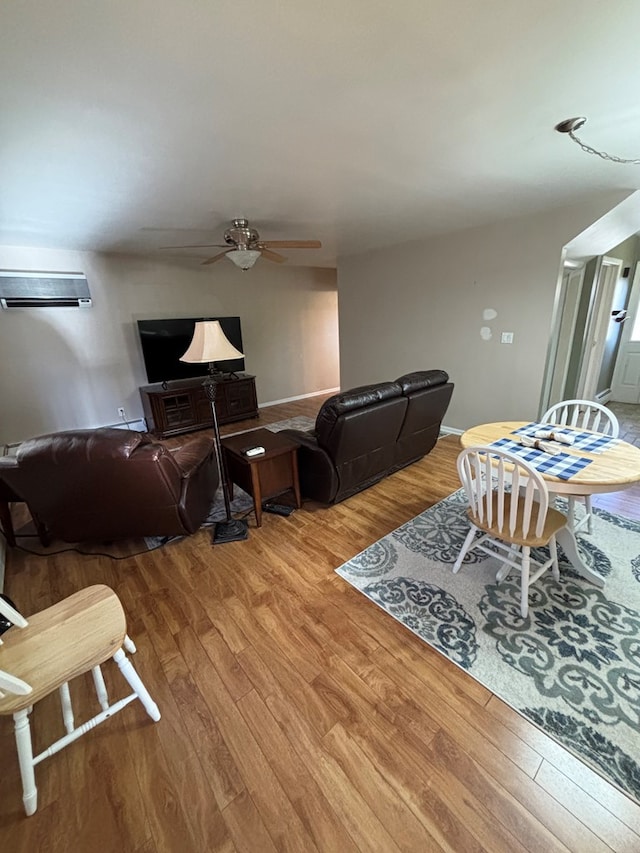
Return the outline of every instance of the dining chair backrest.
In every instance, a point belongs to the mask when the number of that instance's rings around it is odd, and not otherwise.
[[[479,526],[493,528],[499,535],[504,534],[510,538],[526,538],[530,536],[542,537],[549,504],[548,489],[542,476],[526,462],[509,452],[492,447],[477,446],[465,449],[459,455],[457,461],[458,473],[468,499],[472,516],[479,522]]]
[[[578,429],[582,429],[617,438],[619,434],[619,423],[614,413],[606,407],[594,401],[574,399],[560,402],[550,407],[540,419],[542,423],[566,426]]]

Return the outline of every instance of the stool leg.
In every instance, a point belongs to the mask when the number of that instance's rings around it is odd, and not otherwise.
[[[136,648],[135,644],[127,634],[126,634],[123,642],[123,646],[126,651],[130,653],[136,653]]]
[[[109,708],[108,694],[100,666],[96,666],[92,670],[93,679],[97,697],[100,705],[103,711],[107,711]]]
[[[158,707],[151,697],[143,683],[139,677],[133,666],[124,653],[120,648],[113,656],[123,676],[127,681],[142,703],[149,716],[155,721],[159,720],[161,716]]]
[[[16,743],[23,789],[23,802],[27,816],[34,814],[37,808],[37,789],[35,783],[32,746],[28,713],[26,709],[13,714],[14,722]]]
[[[67,733],[73,732],[75,727],[73,710],[71,700],[68,682],[66,682],[60,685],[59,692],[64,723]]]

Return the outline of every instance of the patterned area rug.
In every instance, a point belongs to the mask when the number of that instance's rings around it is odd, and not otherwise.
[[[276,432],[286,429],[295,429],[305,431],[313,429],[315,425],[315,419],[305,416],[297,416],[268,424],[263,427],[271,431]],[[226,433],[221,438],[253,431],[253,429],[242,430],[236,432]],[[256,427],[254,429],[258,429],[262,427]]]
[[[529,590],[529,617],[522,619],[519,609],[519,576],[516,571],[498,586],[495,581],[498,560],[478,552],[468,555],[456,576],[451,569],[469,528],[462,489],[389,534],[337,569],[337,573],[422,639],[468,673],[640,804],[640,524],[596,508],[592,534],[577,533],[584,560],[606,578],[604,590],[599,590],[575,574],[559,548],[561,580],[557,584],[548,571]]]

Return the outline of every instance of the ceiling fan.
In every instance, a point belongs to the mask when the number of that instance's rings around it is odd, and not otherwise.
[[[223,236],[224,244],[202,244],[166,247],[167,249],[225,247],[225,251],[220,252],[202,262],[203,265],[211,265],[226,256],[237,266],[244,270],[251,268],[256,262],[260,256],[277,263],[282,263],[286,261],[286,257],[271,249],[276,248],[321,248],[321,242],[317,240],[261,240],[257,230],[251,227],[247,219],[241,218],[232,219],[232,225],[226,229]]]

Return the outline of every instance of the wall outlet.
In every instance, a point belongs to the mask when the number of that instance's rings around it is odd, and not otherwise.
[[[124,407],[120,407],[117,409],[118,415],[122,421],[126,421],[126,416]]]

